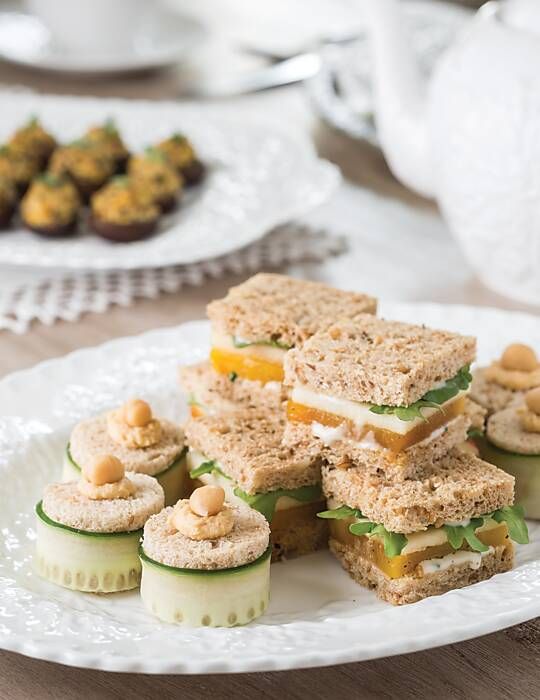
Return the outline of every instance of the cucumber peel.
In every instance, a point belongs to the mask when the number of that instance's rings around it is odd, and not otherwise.
[[[98,532],[88,531],[71,527],[63,524],[50,518],[43,510],[42,501],[39,501],[35,507],[35,511],[38,518],[44,523],[49,526],[61,529],[69,532],[75,535],[96,538],[123,538],[130,537],[140,539],[144,530],[140,529],[132,531],[116,532]]]
[[[143,543],[139,548],[139,557],[143,563],[163,570],[175,575],[184,576],[201,576],[206,577],[227,576],[242,572],[261,564],[270,557],[273,548],[270,544],[263,554],[253,561],[233,568],[208,570],[176,567],[164,564],[153,559],[144,552]]]

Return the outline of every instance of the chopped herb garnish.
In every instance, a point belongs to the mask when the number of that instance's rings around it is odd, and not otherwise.
[[[228,374],[228,377],[231,382],[235,382],[238,377],[238,375],[236,372],[232,371]]]
[[[417,418],[425,419],[421,411],[426,408],[435,408],[441,410],[441,405],[457,395],[462,390],[466,390],[472,380],[472,376],[470,372],[470,366],[468,365],[459,370],[456,376],[449,380],[441,387],[428,391],[421,399],[408,406],[380,406],[374,405],[370,407],[370,411],[376,414],[381,414],[394,415],[399,419],[405,421],[411,421]]]

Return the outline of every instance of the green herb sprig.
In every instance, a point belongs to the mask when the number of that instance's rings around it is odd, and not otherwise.
[[[285,350],[289,350],[292,346],[284,343],[276,339],[261,340],[253,341],[245,341],[240,339],[233,335],[232,340],[234,347],[239,349],[251,346],[267,346],[274,347]]]

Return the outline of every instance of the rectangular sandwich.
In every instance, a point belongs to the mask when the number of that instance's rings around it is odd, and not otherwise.
[[[228,501],[245,503],[263,513],[270,524],[274,560],[289,556],[308,553],[327,545],[327,524],[316,516],[326,506],[321,487],[321,461],[319,451],[314,445],[287,447],[282,446],[284,419],[272,415],[264,416],[255,411],[238,411],[233,413],[189,419],[185,427],[186,441],[189,447],[187,460],[191,478],[205,484],[221,485],[225,490]]]
[[[330,548],[356,582],[376,590],[379,597],[393,604],[409,603],[483,580],[510,569],[513,563],[512,539],[525,544],[528,539],[522,508],[513,505],[514,485],[513,477],[474,456],[455,449],[433,466],[426,478],[396,483],[358,468],[342,469],[330,466],[323,467],[323,490],[328,500],[328,510],[319,515],[330,523]]]
[[[205,405],[210,409],[222,410],[230,400],[229,408],[257,406],[278,409],[286,396],[282,386],[284,357],[288,350],[299,346],[316,332],[329,326],[338,318],[352,319],[361,314],[375,314],[377,300],[364,294],[338,290],[324,284],[297,279],[277,274],[260,273],[238,286],[231,288],[225,298],[211,302],[206,309],[212,328],[210,364],[187,370],[181,375],[181,383],[191,391],[193,404],[199,404],[198,412],[202,412]]]
[[[405,323],[388,321],[363,314],[353,321],[340,322],[314,335],[301,346],[287,354],[285,361],[285,383],[292,388],[286,411],[289,422],[285,441],[319,440],[329,461],[334,464],[352,463],[374,472],[381,470],[394,479],[411,479],[455,446],[466,440],[470,419],[465,412],[465,396],[471,380],[469,365],[474,358],[476,345],[474,338]]]

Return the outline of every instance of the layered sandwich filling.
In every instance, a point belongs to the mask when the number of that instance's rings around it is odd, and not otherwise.
[[[200,452],[190,449],[187,459],[190,477],[204,484],[221,486],[225,492],[227,501],[232,504],[239,503],[247,504],[262,513],[271,524],[272,530],[293,527],[295,523],[306,518],[314,518],[325,504],[325,500],[322,494],[320,484],[314,484],[292,489],[277,489],[273,491],[249,494],[239,487],[225,472],[217,460],[209,460]]]
[[[423,531],[409,534],[390,532],[381,524],[373,522],[362,515],[361,511],[345,505],[339,506],[329,499],[330,510],[317,514],[321,517],[329,520],[331,537],[344,546],[353,546],[360,557],[374,565],[391,580],[406,576],[421,577],[466,562],[473,568],[479,568],[483,557],[497,547],[510,545],[510,540],[523,544],[528,543],[528,533],[523,510],[520,506],[507,506],[491,513],[457,522],[449,522],[439,527],[432,526]]]
[[[290,421],[310,424],[314,435],[328,445],[347,437],[356,440],[367,449],[385,448],[395,452],[400,452],[444,430],[445,425],[465,411],[465,396],[471,380],[469,368],[465,367],[453,378],[435,387],[424,395],[420,400],[409,406],[381,406],[349,400],[315,392],[308,388],[300,385],[293,388],[287,407],[287,416]]]
[[[210,359],[213,367],[217,372],[227,375],[233,375],[265,384],[269,382],[282,382],[284,377],[283,363],[286,352],[291,348],[275,339],[246,339],[238,336],[219,333],[214,331],[212,335],[212,348],[210,354]]]

